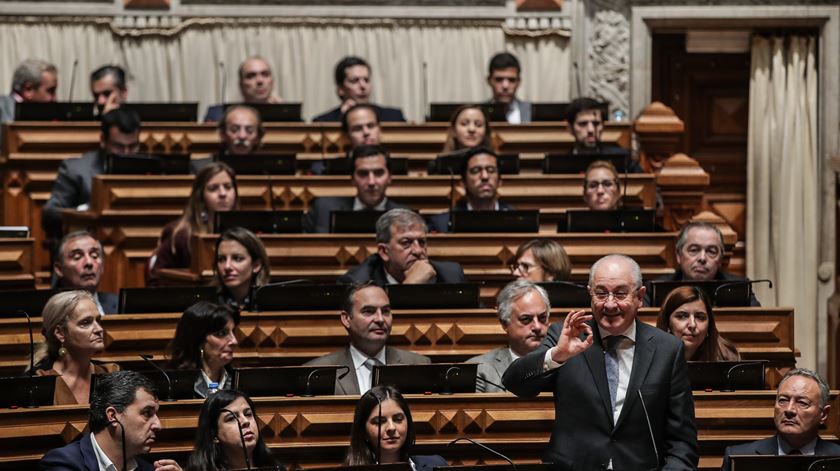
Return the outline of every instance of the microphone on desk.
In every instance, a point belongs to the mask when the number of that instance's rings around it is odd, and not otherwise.
[[[78,63],[78,59],[74,59],[72,67],[70,83],[69,90],[68,98],[68,102],[72,102],[73,98],[74,87],[77,70]]]
[[[422,105],[424,113],[428,113],[424,117],[427,122],[430,117],[431,113],[428,95],[429,95],[428,88],[428,71],[427,62],[423,60],[422,65]]]
[[[448,448],[460,441],[467,441],[501,458],[506,461],[510,464],[514,471],[517,471],[517,468],[515,464],[510,458],[488,446],[481,443],[468,437],[460,437],[450,441],[447,445]]]
[[[114,418],[108,422],[113,423],[119,425],[121,434],[122,459],[123,465],[122,470],[126,471],[128,470],[127,466],[126,445],[125,429],[122,423],[118,419]]]
[[[378,466],[381,464],[381,438],[382,416],[382,400],[375,394],[372,396],[377,400],[378,406],[377,434],[376,452],[375,461]]]
[[[760,365],[764,363],[763,359],[762,361],[758,361],[742,362],[732,366],[728,370],[725,376],[726,389],[721,389],[722,392],[734,392],[733,381],[733,373],[738,370],[748,366],[756,365]]]
[[[226,71],[224,61],[220,60],[218,64],[220,69],[221,75],[219,94],[220,96],[220,103],[224,106],[225,97],[226,81]]]
[[[35,377],[34,358],[34,343],[33,332],[30,315],[24,310],[17,311],[21,313],[26,317],[29,334],[30,352],[30,365],[28,373],[30,378]],[[29,401],[27,408],[35,408],[37,405],[34,396],[35,388],[33,382],[30,380],[27,393],[28,393]]]
[[[311,390],[311,382],[313,377],[322,372],[336,370],[337,379],[341,379],[348,374],[350,369],[349,366],[343,365],[345,366],[329,367],[315,368],[308,374],[305,386],[305,391],[302,397],[315,397]],[[337,372],[342,369],[346,371],[339,376]]]
[[[628,152],[625,156],[624,167],[624,175],[623,188],[619,213],[620,223],[620,232],[625,232],[625,212],[626,208],[627,192],[629,176],[629,171],[630,155]]]
[[[274,200],[273,185],[273,181],[271,175],[269,171],[264,171],[267,178],[267,182],[269,194],[269,202],[271,210],[272,216],[272,234],[278,234],[279,225],[278,214],[275,201]]]
[[[827,471],[839,469],[835,466],[830,465],[835,463],[840,464],[840,457],[828,457],[826,458],[818,459],[812,462],[807,469],[807,471]]]
[[[582,96],[581,77],[580,70],[577,61],[573,62],[573,67],[575,71],[575,75],[577,92],[576,96]],[[573,123],[568,123],[570,129]]]
[[[443,389],[440,394],[443,395],[452,395],[450,380],[451,376],[457,376],[461,374],[461,369],[458,365],[454,365],[447,369],[444,375],[444,382]]]
[[[453,215],[455,207],[455,183],[454,170],[451,166],[448,168],[450,175],[450,182],[449,203],[449,215],[447,224],[449,232],[453,232]]]
[[[233,412],[226,408],[222,408],[221,411],[226,413],[233,417],[236,422],[239,432],[241,443],[243,453],[246,465],[246,469],[252,469],[245,442],[242,426],[240,422],[238,417]]]
[[[747,294],[747,305],[750,305],[750,298],[753,294],[752,285],[756,283],[768,283],[768,286],[771,290],[773,287],[773,282],[769,279],[760,279],[756,280],[740,280],[722,284],[718,286],[715,290],[714,295],[714,299],[716,304],[718,293],[723,289],[728,289],[737,286],[745,285],[749,287]]]
[[[654,469],[660,469],[660,460],[655,438],[652,428],[650,418],[648,413],[643,395],[640,389],[637,391],[640,398],[650,438],[656,461],[656,465]]]
[[[175,401],[173,394],[172,382],[166,371],[153,362],[154,355],[142,354],[142,353],[138,355],[154,368],[162,373],[167,383],[167,398],[163,401],[170,402]]]

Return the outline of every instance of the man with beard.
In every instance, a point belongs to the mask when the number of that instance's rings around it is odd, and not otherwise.
[[[207,165],[217,159],[219,155],[229,155],[244,156],[254,153],[261,145],[261,140],[265,132],[259,112],[252,107],[244,105],[234,105],[227,109],[218,125],[221,147],[218,156],[195,159],[190,162],[191,173],[196,174]]]
[[[388,211],[379,218],[376,224],[377,253],[366,258],[359,266],[352,268],[338,279],[339,283],[348,284],[371,281],[378,285],[397,284],[463,283],[465,278],[462,267],[458,263],[429,260],[427,254],[427,237],[428,229],[422,217],[409,209],[397,208]]]
[[[458,202],[455,206],[454,211],[506,211],[512,209],[498,199],[498,189],[502,184],[498,163],[498,156],[492,149],[485,147],[476,147],[467,150],[462,157],[461,172],[461,180],[465,190],[466,198]],[[431,216],[429,220],[429,229],[434,232],[450,232],[449,223],[452,215],[448,212]]]
[[[119,296],[113,293],[99,292],[98,289],[104,269],[104,254],[101,243],[86,231],[76,231],[63,237],[54,258],[55,262],[53,268],[56,281],[56,287],[62,289],[75,289],[89,291],[93,296],[100,314],[113,314],[118,313]]]
[[[550,305],[548,296],[543,288],[527,280],[519,280],[510,283],[501,290],[497,298],[498,319],[508,339],[508,345],[469,359],[466,363],[478,363],[476,392],[501,392],[502,377],[510,364],[515,360],[530,353],[539,347],[546,335],[549,321]]]
[[[304,231],[312,233],[326,233],[330,231],[330,225],[331,213],[335,211],[386,211],[391,209],[404,207],[387,198],[386,191],[391,182],[391,177],[388,167],[390,157],[386,149],[378,145],[365,145],[354,148],[351,152],[352,181],[357,190],[355,197],[321,197],[314,200],[304,222]]]
[[[363,394],[371,388],[371,376],[374,365],[410,364],[426,364],[431,362],[428,357],[386,345],[390,334],[393,320],[388,295],[381,287],[371,282],[351,285],[342,304],[340,319],[350,338],[350,345],[344,349],[329,354],[306,363],[306,366],[320,366],[331,365],[346,366],[350,369],[349,373],[336,379],[335,395],[356,395]]]
[[[39,463],[39,469],[43,471],[55,470],[68,471],[107,471],[120,470],[149,471],[181,471],[181,467],[173,459],[160,459],[151,464],[138,457],[149,453],[161,429],[161,423],[157,414],[159,407],[154,383],[139,373],[131,371],[118,371],[100,376],[94,386],[90,405],[89,430],[79,440],[46,453]]]

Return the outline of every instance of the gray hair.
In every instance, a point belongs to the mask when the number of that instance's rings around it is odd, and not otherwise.
[[[721,255],[725,250],[723,236],[718,226],[702,221],[692,221],[683,226],[678,236],[676,244],[676,252],[680,252],[687,242],[688,234],[691,229],[701,229],[714,231],[718,238],[720,251]]]
[[[12,85],[12,92],[21,93],[26,83],[30,83],[32,87],[36,88],[40,87],[43,73],[48,72],[57,73],[57,68],[52,64],[42,60],[36,59],[26,59],[16,68],[13,74]]]
[[[498,318],[503,324],[507,325],[510,321],[514,303],[521,298],[532,291],[536,291],[542,299],[546,307],[545,313],[549,314],[551,308],[549,298],[545,290],[540,286],[528,280],[516,280],[506,285],[500,292],[497,297],[497,306]]]
[[[803,368],[797,368],[789,371],[785,374],[779,383],[777,390],[777,394],[783,383],[791,377],[798,376],[809,378],[816,382],[820,390],[820,408],[824,408],[828,404],[829,398],[829,387],[825,380],[817,373],[809,369]]]
[[[589,279],[588,283],[591,289],[594,284],[594,276],[601,264],[607,261],[620,260],[626,262],[630,267],[631,275],[636,289],[642,288],[642,276],[641,269],[638,263],[632,258],[622,254],[609,254],[597,260],[591,267],[589,274]]]
[[[376,243],[389,243],[391,238],[391,228],[394,227],[402,229],[414,226],[421,226],[424,233],[428,233],[428,227],[422,217],[412,210],[403,208],[396,208],[388,211],[381,216],[376,223]]]
[[[59,266],[64,267],[64,251],[67,244],[74,240],[84,237],[89,237],[97,242],[100,252],[104,261],[104,253],[102,243],[93,234],[86,230],[79,230],[67,234],[61,239],[54,256],[55,261]]]

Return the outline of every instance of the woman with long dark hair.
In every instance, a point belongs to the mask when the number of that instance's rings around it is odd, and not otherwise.
[[[249,230],[239,227],[227,229],[219,238],[216,244],[215,283],[219,290],[220,302],[230,305],[237,309],[248,310],[252,309],[252,293],[254,289],[267,284],[270,280],[270,263],[264,246],[260,239]]]
[[[168,348],[170,360],[168,364],[168,368],[185,370],[196,369],[200,371],[193,388],[198,397],[207,397],[211,383],[216,383],[219,389],[231,389],[233,373],[227,370],[234,357],[234,353],[238,343],[235,333],[235,328],[239,321],[239,312],[227,305],[221,305],[204,301],[200,301],[186,309],[177,325],[175,335]]]
[[[347,466],[397,463],[401,462],[412,463],[416,471],[429,471],[438,466],[448,466],[447,461],[438,455],[412,455],[411,451],[415,443],[415,433],[410,410],[406,401],[395,387],[379,385],[370,389],[359,399],[355,410],[349,448],[345,460]]]
[[[199,417],[195,448],[189,458],[187,467],[187,471],[211,471],[255,467],[271,467],[282,469],[277,463],[261,436],[256,419],[256,413],[253,401],[245,394],[236,390],[222,390],[212,395],[204,402]]]
[[[657,322],[657,327],[670,333],[681,340],[684,344],[686,361],[735,361],[740,360],[740,356],[734,344],[720,335],[715,323],[712,307],[708,297],[701,289],[695,286],[684,286],[673,289],[667,296],[661,307]]]

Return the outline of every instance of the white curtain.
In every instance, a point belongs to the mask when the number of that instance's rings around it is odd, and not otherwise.
[[[752,65],[749,118],[748,167],[747,270],[752,279],[768,278],[773,280],[774,289],[757,288],[757,295],[764,305],[791,306],[795,308],[795,344],[802,352],[801,365],[816,368],[816,335],[821,330],[817,323],[817,278],[819,221],[818,217],[819,197],[817,130],[817,74],[815,58],[816,39],[811,37],[764,38],[755,36],[752,43]]]
[[[362,56],[372,65],[373,101],[382,105],[402,107],[409,120],[420,121],[425,114],[423,68],[425,62],[429,102],[456,101],[472,102],[489,99],[489,89],[486,84],[487,63],[494,53],[506,50],[518,55],[523,67],[523,83],[519,94],[522,99],[538,101],[569,101],[570,39],[558,35],[529,38],[506,36],[500,25],[449,25],[414,23],[401,24],[388,22],[335,24],[314,22],[301,24],[194,24],[173,35],[131,37],[114,34],[106,24],[81,23],[27,24],[0,23],[0,95],[9,91],[13,69],[25,58],[41,58],[55,63],[59,69],[59,98],[68,100],[72,66],[75,59],[78,63],[72,97],[78,101],[90,97],[88,78],[91,71],[104,63],[116,63],[125,67],[129,75],[129,99],[136,101],[200,101],[202,111],[211,104],[219,102],[222,83],[220,62],[225,63],[225,96],[227,101],[239,100],[237,68],[246,55],[263,55],[273,67],[276,92],[286,100],[303,102],[303,114],[307,119],[337,105],[333,75],[334,64],[342,57],[350,54]]]

